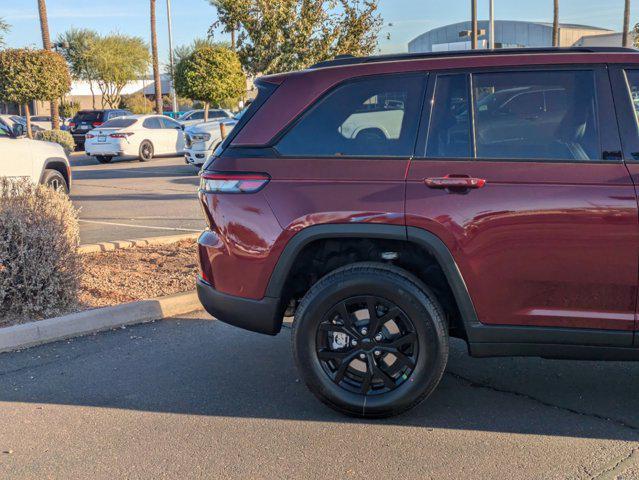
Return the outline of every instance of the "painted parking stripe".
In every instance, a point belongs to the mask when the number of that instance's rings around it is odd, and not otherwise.
[[[176,231],[198,232],[202,232],[202,229],[195,229],[181,228],[169,227],[153,226],[141,225],[118,223],[112,222],[96,221],[79,219],[79,222],[106,225],[137,228],[165,230]]]

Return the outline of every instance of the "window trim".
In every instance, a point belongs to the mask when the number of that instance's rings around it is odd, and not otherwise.
[[[344,80],[333,85],[319,96],[271,139],[263,148],[271,148],[278,158],[321,159],[394,159],[405,160],[414,158],[420,135],[420,131],[427,89],[430,77],[430,72],[426,71],[419,71],[417,72],[361,75]],[[421,78],[422,82],[421,91],[419,95],[420,101],[417,114],[417,132],[413,146],[411,155],[407,156],[393,155],[318,155],[314,154],[304,155],[285,155],[276,148],[280,141],[322,102],[336,90],[352,83],[357,83],[361,81],[374,80],[387,77],[402,78]]]
[[[421,140],[417,147],[415,160],[457,162],[461,161],[482,162],[574,163],[579,164],[600,164],[623,163],[623,159],[614,155],[622,151],[618,128],[613,127],[605,127],[602,125],[615,121],[612,86],[608,78],[608,65],[604,64],[595,63],[591,64],[534,65],[515,67],[493,67],[463,68],[440,70],[431,70],[429,81],[429,87],[426,99],[430,104],[428,115],[428,132],[419,136]],[[554,72],[560,71],[592,71],[594,76],[595,98],[600,155],[600,159],[588,160],[553,159],[533,157],[529,158],[491,158],[477,157],[476,150],[473,75],[488,73]],[[426,152],[431,126],[430,122],[434,106],[436,81],[439,76],[454,75],[464,74],[467,78],[471,116],[470,124],[471,134],[471,157],[427,157]],[[607,153],[613,156],[608,159],[604,158]],[[608,99],[602,99],[602,92]],[[611,122],[601,121],[603,117]],[[639,70],[639,65],[634,66]]]
[[[639,129],[639,119],[636,118],[636,113],[632,104],[632,100],[629,81],[626,71],[631,70],[639,71],[639,64],[609,64],[610,82],[612,86],[618,131],[620,135],[624,161],[627,163],[639,163]]]

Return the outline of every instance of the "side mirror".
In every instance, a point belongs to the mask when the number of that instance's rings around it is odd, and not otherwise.
[[[20,137],[25,135],[25,129],[24,125],[20,124],[21,123],[16,123],[13,128],[13,133],[15,137]]]

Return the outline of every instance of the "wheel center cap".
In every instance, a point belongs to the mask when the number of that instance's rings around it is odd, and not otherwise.
[[[361,340],[363,345],[367,345],[367,346],[373,343],[371,339],[369,338],[365,338]]]

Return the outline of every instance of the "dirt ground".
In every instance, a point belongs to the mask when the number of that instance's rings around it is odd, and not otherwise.
[[[82,255],[84,272],[81,278],[80,309],[103,307],[137,300],[153,298],[194,289],[197,272],[197,254],[195,241],[188,240],[167,245],[143,247]]]

